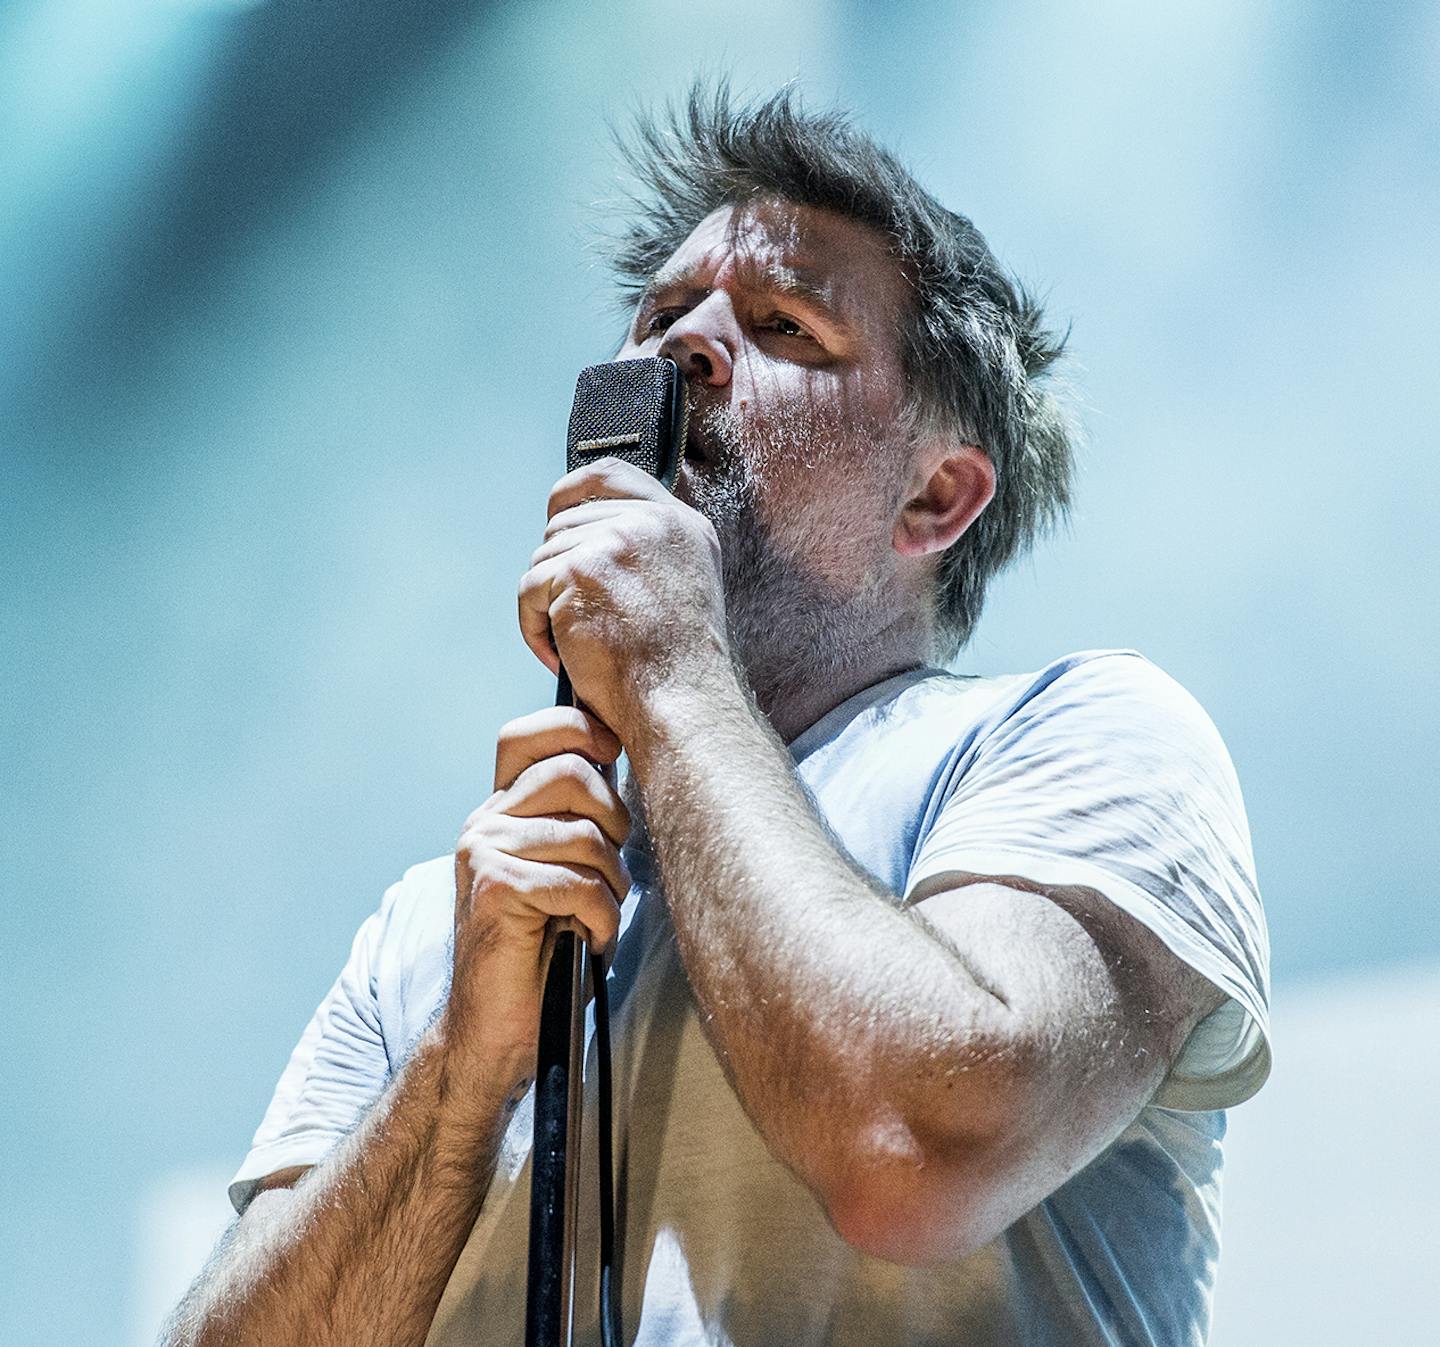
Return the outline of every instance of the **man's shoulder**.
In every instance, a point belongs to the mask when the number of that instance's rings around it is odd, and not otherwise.
[[[391,1063],[401,1061],[430,1021],[448,986],[454,925],[454,856],[443,855],[411,866],[385,892],[378,909],[367,925],[373,925],[367,979]]]
[[[391,950],[404,949],[413,956],[420,948],[447,942],[453,929],[455,888],[453,855],[442,855],[410,866],[385,892],[376,916],[380,941]]]
[[[1132,648],[1093,648],[1063,654],[1030,671],[986,675],[950,673],[935,682],[936,690],[957,695],[968,687],[1009,709],[1017,709],[1047,695],[1074,702],[1094,697],[1129,696],[1146,699],[1168,696],[1172,690],[1184,691],[1176,681],[1145,655]]]
[[[1119,715],[1205,718],[1197,702],[1178,682],[1140,652],[1126,648],[1097,648],[1062,654],[1035,670],[1013,673],[978,674],[930,667],[888,680],[868,691],[828,734],[816,734],[824,723],[807,732],[809,750],[851,739],[908,735],[933,743],[982,737],[1009,724],[1041,716],[1073,716],[1102,706]]]
[[[888,681],[811,729],[796,745],[801,777],[814,786],[858,773],[874,781],[897,775],[953,784],[981,763],[1033,763],[1038,758],[1112,762],[1118,767],[1162,760],[1194,763],[1232,783],[1233,770],[1218,730],[1195,698],[1174,678],[1134,649],[1090,649],[1064,654],[1029,672],[979,675],[924,668]]]
[[[994,675],[964,675],[942,672],[918,687],[917,708],[935,715],[965,713],[984,721],[990,730],[1021,725],[1037,720],[1091,721],[1130,726],[1134,732],[1158,724],[1170,724],[1182,731],[1208,737],[1215,734],[1213,723],[1194,696],[1175,678],[1139,651],[1128,648],[1097,648],[1064,654],[1030,672]]]
[[[382,911],[410,914],[417,909],[441,903],[448,909],[454,905],[454,854],[443,854],[412,865],[405,869],[400,879],[386,891],[382,904]]]
[[[1182,683],[1141,653],[1132,649],[1102,649],[1066,654],[1030,676],[1004,711],[1005,728],[1030,739],[1045,738],[1061,743],[1089,744],[1122,761],[1134,755],[1136,763],[1155,755],[1167,758],[1176,755],[1232,773],[1228,752],[1213,721],[1197,699]]]

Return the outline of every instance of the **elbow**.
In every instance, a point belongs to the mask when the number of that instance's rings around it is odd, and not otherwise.
[[[906,1266],[931,1266],[963,1258],[994,1238],[1003,1227],[993,1225],[994,1204],[981,1180],[985,1169],[984,1148],[973,1141],[963,1146],[926,1147],[910,1134],[889,1137],[886,1145],[867,1148],[823,1196],[822,1202],[832,1228],[849,1247],[867,1256]]]
[[[917,1238],[913,1224],[907,1220],[905,1210],[893,1201],[892,1195],[869,1191],[855,1191],[856,1186],[826,1202],[826,1214],[837,1235],[853,1250],[866,1256],[906,1266],[924,1266],[944,1259],[928,1246],[929,1242]]]
[[[983,1088],[969,1090],[962,1104],[948,1089],[912,1120],[894,1111],[870,1118],[835,1168],[821,1197],[829,1222],[843,1241],[861,1254],[908,1266],[929,1266],[964,1258],[995,1238],[1033,1202],[1025,1201],[1037,1113],[1032,1080],[1015,1063],[994,1064],[983,1074]],[[972,1087],[982,1085],[980,1072],[970,1081]]]

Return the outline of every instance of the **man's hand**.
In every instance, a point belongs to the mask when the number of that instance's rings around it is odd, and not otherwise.
[[[512,722],[499,735],[494,794],[469,817],[457,847],[454,970],[448,1003],[362,1122],[317,1167],[279,1171],[233,1227],[173,1317],[163,1340],[169,1347],[229,1347],[237,1343],[303,1343],[332,1347],[420,1347],[483,1202],[519,1085],[533,1070],[547,924],[553,919],[574,921],[602,948],[615,940],[619,899],[628,885],[617,849],[629,830],[626,808],[593,764],[613,762],[621,748],[614,735],[584,711],[559,707]]]
[[[520,585],[520,627],[529,647],[553,673],[562,659],[578,697],[625,741],[644,697],[670,681],[689,679],[697,669],[729,666],[719,542],[708,520],[672,496],[642,470],[614,458],[598,460],[561,478],[551,492],[547,533]]]
[[[618,932],[619,905],[630,883],[618,850],[629,830],[628,810],[596,765],[613,763],[621,751],[618,739],[593,716],[574,708],[551,708],[508,723],[499,734],[493,795],[466,820],[455,853],[456,892],[454,970],[444,1026],[451,1052],[472,1063],[490,1085],[510,1090],[533,1072],[545,964],[547,928],[553,919],[573,922],[598,950],[611,946]]]

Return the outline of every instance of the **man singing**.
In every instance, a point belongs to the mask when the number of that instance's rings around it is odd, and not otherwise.
[[[1222,1110],[1258,1090],[1266,1075],[1267,944],[1239,787],[1219,735],[1189,694],[1133,651],[1070,653],[1036,672],[988,679],[945,672],[977,621],[988,579],[1066,508],[1072,463],[1067,417],[1047,377],[1061,346],[969,221],[944,209],[889,155],[839,116],[806,113],[789,93],[741,108],[724,92],[696,91],[677,117],[642,122],[629,154],[647,195],[616,251],[617,270],[635,302],[621,357],[668,355],[689,381],[693,420],[673,496],[632,466],[607,458],[559,480],[519,594],[519,631],[548,669],[563,661],[585,710],[546,709],[503,728],[492,793],[464,822],[454,854],[410,869],[362,927],[340,976],[299,1041],[230,1192],[240,1215],[170,1325],[171,1344],[511,1345],[524,1327],[530,1103],[547,922],[570,917],[613,954],[611,974],[623,1322],[627,1341],[650,1347],[726,1344],[974,1347],[1203,1344],[1218,1256]],[[578,1287],[595,1285],[594,1200],[582,1181]],[[580,1291],[576,1341],[599,1342],[593,1297]],[[618,794],[594,767],[626,759]]]

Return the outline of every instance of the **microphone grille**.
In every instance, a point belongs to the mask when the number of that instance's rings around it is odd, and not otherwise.
[[[573,470],[595,457],[614,456],[634,464],[670,486],[687,433],[687,405],[685,387],[675,363],[667,358],[653,357],[588,366],[579,376],[567,434],[567,470]]]

